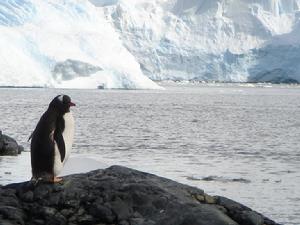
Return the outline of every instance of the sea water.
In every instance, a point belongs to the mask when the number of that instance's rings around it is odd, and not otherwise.
[[[52,98],[61,93],[69,94],[77,106],[72,109],[76,122],[75,141],[71,158],[64,174],[82,172],[117,164],[149,172],[203,189],[209,194],[226,196],[244,204],[280,223],[288,225],[300,225],[300,86],[237,85],[233,84],[211,85],[207,84],[197,85],[186,84],[176,85],[167,84],[164,90],[70,90],[46,89],[0,89],[0,130],[13,137],[25,147],[25,152],[16,157],[0,157],[0,184],[30,180],[30,158],[28,138],[33,130],[41,115],[46,109]]]

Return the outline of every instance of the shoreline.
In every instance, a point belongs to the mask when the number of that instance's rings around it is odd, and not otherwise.
[[[300,87],[300,83],[286,83],[258,82],[232,82],[214,81],[210,81],[188,80],[154,80],[152,81],[163,87],[166,86],[180,86],[184,85],[199,86],[199,87],[206,86],[218,86],[239,87],[293,87]],[[129,90],[127,91],[134,90],[152,90],[152,89],[144,89],[116,88],[94,88],[88,89],[82,88],[84,89],[78,88],[60,88],[44,86],[22,86],[4,85],[0,85],[0,89],[56,89],[60,89],[65,90],[63,89],[72,90],[97,90],[101,91],[106,90]],[[157,90],[158,89],[154,89],[153,90]]]

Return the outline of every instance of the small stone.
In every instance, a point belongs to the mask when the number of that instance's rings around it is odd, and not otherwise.
[[[195,196],[194,194],[194,198],[200,202],[205,202],[205,197],[202,195],[196,194]]]
[[[208,204],[216,204],[216,198],[214,197],[209,195],[205,195],[205,202]]]

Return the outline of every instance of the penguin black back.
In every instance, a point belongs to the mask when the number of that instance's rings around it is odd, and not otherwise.
[[[31,162],[33,179],[37,179],[41,178],[52,179],[53,175],[53,171],[55,155],[55,144],[58,147],[60,155],[61,162],[63,162],[65,155],[65,145],[62,134],[65,128],[65,125],[63,117],[65,113],[70,112],[70,107],[76,105],[71,102],[71,98],[66,95],[57,95],[51,102],[46,112],[42,116],[39,121],[34,131],[31,136]]]

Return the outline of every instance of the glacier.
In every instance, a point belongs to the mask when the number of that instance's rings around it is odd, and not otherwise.
[[[90,0],[96,7],[101,8],[120,35],[126,47],[136,58],[145,74],[153,80],[190,80],[232,82],[300,82],[300,70],[299,66],[300,48],[300,28],[299,24],[300,8],[300,0],[117,0]]]
[[[106,18],[102,11],[95,7],[91,2],[84,0],[49,0],[45,1],[35,0],[7,0],[0,2],[0,66],[1,70],[0,77],[0,86],[31,86],[65,88],[96,88],[101,85],[107,88],[152,89],[160,88],[157,84],[144,75],[137,60],[124,46],[119,34]]]
[[[184,80],[234,82],[259,82],[292,83],[300,82],[300,0],[67,0],[7,0],[0,2],[0,68],[0,86],[34,86],[64,88],[95,88],[102,86],[109,88],[144,89],[154,89],[161,88],[152,80]]]

